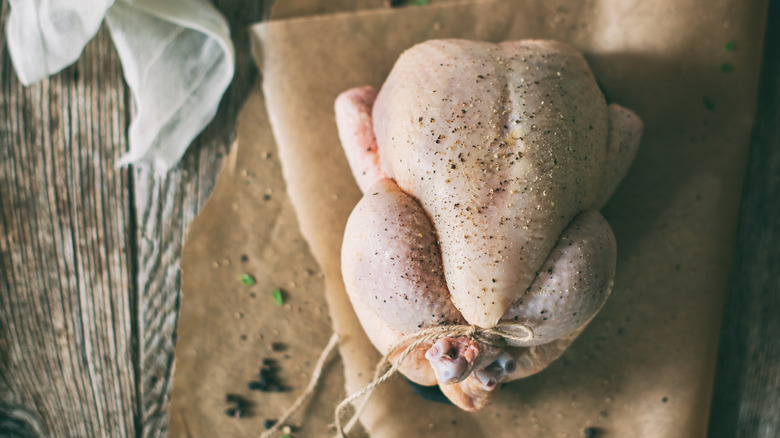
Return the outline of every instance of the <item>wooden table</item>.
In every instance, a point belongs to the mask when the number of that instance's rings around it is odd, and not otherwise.
[[[214,121],[195,142],[177,168],[161,179],[142,169],[113,169],[116,159],[126,150],[131,101],[109,33],[102,28],[75,65],[27,89],[20,85],[10,63],[3,30],[0,34],[0,241],[0,437],[146,437],[166,435],[180,282],[178,264],[187,226],[205,202],[232,141],[237,114],[257,75],[249,54],[246,26],[262,19],[264,2],[216,1],[231,23],[237,58],[237,73]],[[713,403],[710,437],[780,437],[780,231],[780,0],[771,1],[757,120],[743,200],[729,297],[726,307]],[[2,23],[6,21],[9,5],[3,0]]]

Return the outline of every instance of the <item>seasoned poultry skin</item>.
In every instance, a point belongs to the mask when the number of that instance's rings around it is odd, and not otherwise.
[[[616,262],[616,244],[612,230],[599,212],[627,171],[641,139],[642,123],[636,114],[616,104],[608,105],[582,55],[573,48],[555,41],[525,40],[497,44],[463,40],[433,40],[414,46],[401,55],[378,94],[372,87],[355,88],[342,93],[334,103],[339,136],[354,175],[364,195],[348,219],[342,249],[342,273],[351,302],[370,340],[384,354],[404,336],[423,328],[454,323],[489,328],[504,320],[526,325],[534,331],[533,339],[498,348],[464,337],[447,337],[420,346],[404,363],[400,371],[415,382],[426,385],[439,384],[446,396],[464,410],[479,411],[491,401],[502,383],[538,372],[559,356],[600,309],[611,292]]]

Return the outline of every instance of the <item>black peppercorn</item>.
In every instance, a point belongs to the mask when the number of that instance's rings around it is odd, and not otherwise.
[[[260,381],[252,381],[247,384],[249,390],[256,391],[254,390],[262,391],[266,391],[268,387],[268,384],[264,382]]]

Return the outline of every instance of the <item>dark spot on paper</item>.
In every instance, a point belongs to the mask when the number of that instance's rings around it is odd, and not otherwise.
[[[583,437],[588,438],[593,438],[597,437],[598,431],[598,429],[594,427],[588,427],[584,429],[583,430]]]

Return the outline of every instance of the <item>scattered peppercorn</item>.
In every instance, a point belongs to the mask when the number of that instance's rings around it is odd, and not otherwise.
[[[225,410],[225,414],[230,417],[238,418],[242,418],[248,414],[248,408],[250,407],[250,403],[246,400],[239,396],[234,394],[227,394],[225,400],[228,403],[232,405]]]
[[[263,426],[265,430],[268,430],[272,428],[277,422],[277,420],[273,419],[265,419],[263,423]]]
[[[239,396],[234,394],[227,394],[225,399],[227,403],[230,403],[239,404],[243,403],[243,399]]]
[[[598,431],[596,428],[592,427],[588,427],[588,428],[583,429],[583,436],[586,438],[595,438]]]
[[[263,392],[284,392],[284,386],[279,381],[277,374],[278,368],[276,362],[272,359],[266,358],[262,360],[262,365],[258,373],[258,380],[248,382],[248,390],[255,390]]]
[[[270,346],[271,351],[276,352],[281,352],[286,351],[287,347],[284,343],[278,342],[271,342],[269,346]]]
[[[255,390],[264,391],[267,389],[267,385],[262,382],[258,381],[250,381],[247,386],[249,390]]]

